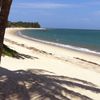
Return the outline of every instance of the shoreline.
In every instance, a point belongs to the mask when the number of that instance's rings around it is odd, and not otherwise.
[[[17,32],[21,30],[25,30],[27,28],[10,28],[10,29],[8,28],[6,32],[7,34],[6,33],[5,38],[8,38],[10,40],[15,41],[22,44],[23,45],[27,45],[28,47],[26,48],[31,48],[33,47],[41,51],[43,51],[54,55],[59,58],[60,58],[60,57],[65,59],[65,60],[69,58],[71,59],[76,58],[82,59],[87,61],[88,62],[92,62],[97,64],[98,66],[100,63],[100,56],[98,55],[85,52],[81,51],[83,52],[77,51],[79,50],[75,50],[68,48],[64,48],[50,44],[51,43],[47,44],[49,43],[43,43],[40,41],[36,41],[25,38],[22,37],[17,34]],[[57,53],[56,51],[57,49]]]
[[[32,56],[34,56],[41,59],[36,60],[26,59],[24,60],[16,59],[7,57],[2,57],[2,64],[0,65],[9,65],[8,69],[9,68],[13,70],[18,69],[24,69],[33,68],[34,65],[36,69],[37,68],[45,68],[45,67],[52,72],[53,71],[58,73],[62,75],[66,73],[67,72],[62,69],[64,68],[64,69],[68,68],[69,70],[69,66],[72,66],[73,69],[81,68],[85,70],[87,70],[87,69],[91,71],[96,72],[99,74],[99,67],[98,65],[100,65],[100,57],[98,57],[98,56],[85,53],[76,51],[70,49],[66,49],[55,46],[50,45],[41,43],[39,42],[33,41],[20,37],[16,35],[16,31],[21,30],[19,29],[8,29],[6,34],[5,35],[5,39],[7,38],[7,39],[11,41],[11,42],[5,40],[5,45],[6,44],[11,48],[21,53],[27,54]],[[7,58],[7,60],[13,60],[15,63],[12,63],[12,65],[8,64],[5,63],[6,59]],[[54,68],[55,65],[55,67],[59,66],[59,68],[58,70]],[[19,67],[17,66],[21,65],[24,66],[19,68]],[[91,63],[92,62],[98,64],[96,65]],[[28,64],[27,60],[30,62]],[[64,71],[62,73],[61,70],[63,70]],[[48,55],[48,54],[52,54],[53,55]],[[48,68],[45,66],[49,66]],[[83,59],[84,61],[81,60]],[[16,63],[18,63],[19,61],[19,64]],[[35,62],[39,62],[37,63]],[[72,71],[71,69],[70,71]],[[24,62],[26,63],[23,63]],[[40,65],[39,63],[40,62]],[[13,67],[14,66],[16,67]],[[29,66],[31,67],[28,67]]]
[[[25,41],[25,45],[26,43],[27,45],[29,41],[31,43],[35,44],[35,43],[38,45],[34,45],[30,44],[30,47],[34,46],[33,47],[35,46],[37,49],[44,50],[45,52],[46,48],[45,49],[41,46],[39,45],[43,45],[44,47],[48,47],[48,46],[52,49],[48,52],[53,52],[51,51],[55,48],[60,50],[58,51],[63,51],[61,50],[68,51],[72,51],[72,53],[76,54],[74,53],[79,53],[80,54],[92,56],[96,58],[96,57],[99,58],[100,58],[99,54],[95,54],[94,51],[92,53],[87,51],[83,51],[82,49],[82,51],[75,49],[74,49],[69,46],[70,47],[65,47],[59,46],[59,44],[54,43],[46,41],[42,41],[37,39],[32,38],[31,40],[30,37],[24,36],[26,35],[18,34],[18,31],[30,29],[36,29],[34,28],[8,28],[7,31],[8,34],[10,31],[12,36],[13,34],[14,38],[19,38],[16,40],[20,41],[22,38],[23,43],[22,41],[23,45],[25,40],[26,41],[27,41],[27,43]],[[41,31],[41,29],[45,30],[45,28],[37,28],[36,30],[40,29]],[[9,38],[9,36],[4,36],[7,37]],[[54,53],[56,53],[55,51]],[[10,39],[11,41],[11,38]],[[67,54],[68,56],[68,53]]]
[[[74,50],[61,48],[56,46],[51,45],[29,40],[18,36],[17,34],[16,36],[16,32],[21,30],[23,29],[17,28],[18,29],[14,28],[10,29],[7,29],[6,31],[4,43],[10,48],[14,50],[23,55],[24,54],[31,58],[20,59],[4,56],[1,59],[1,65],[2,67],[12,71],[20,70],[24,70],[26,71],[30,69],[31,70],[43,70],[52,73],[43,73],[46,75],[51,75],[62,76],[61,81],[64,77],[68,77],[74,80],[70,81],[73,82],[75,82],[75,84],[80,84],[87,87],[94,88],[94,87],[100,89],[100,57],[98,56],[85,53],[76,51]],[[93,98],[94,100],[98,100],[99,97],[100,99],[100,94],[86,89],[78,87],[75,86],[74,88],[69,86],[67,86],[67,88],[86,96]],[[78,80],[77,82],[73,79],[80,80],[81,80],[84,82],[88,82],[96,85],[92,87],[88,84],[84,83],[80,83]],[[75,100],[77,100],[76,98]],[[67,81],[68,83],[68,80]]]
[[[49,45],[54,46],[55,46],[66,49],[73,50],[73,51],[85,53],[93,55],[100,56],[100,52],[96,51],[86,48],[80,47],[69,45],[58,43],[48,41],[37,39],[32,37],[32,38],[21,33],[21,31],[17,31],[19,32],[16,32],[16,36],[17,35],[21,37],[29,40],[38,42]]]

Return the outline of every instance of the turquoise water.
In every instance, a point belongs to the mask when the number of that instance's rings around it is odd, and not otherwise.
[[[30,37],[33,38],[37,39],[51,42],[56,43],[61,46],[62,43],[62,46],[69,47],[77,48],[78,49],[87,51],[91,51],[100,52],[100,30],[91,30],[75,29],[48,29],[44,30],[27,30],[21,31],[22,34]]]

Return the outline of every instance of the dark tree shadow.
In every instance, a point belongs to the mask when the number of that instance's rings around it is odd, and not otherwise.
[[[75,98],[77,100],[93,100],[92,98],[82,94],[73,90],[71,90],[67,87],[72,87],[73,89],[75,88],[79,88],[81,89],[90,91],[97,94],[97,93],[99,94],[100,93],[100,89],[96,87],[96,85],[90,82],[84,81],[86,80],[81,80],[73,78],[62,76],[58,76],[51,72],[39,69],[31,69],[26,71],[22,70],[14,71],[10,71],[6,69],[2,68],[0,68],[0,100],[71,100]],[[63,86],[68,86],[66,87],[65,87]]]
[[[2,51],[3,55],[4,55],[15,58],[20,59],[26,59],[24,58],[33,59],[39,59],[37,57],[29,56],[31,55],[22,54],[12,49],[5,45],[3,45],[3,50]]]

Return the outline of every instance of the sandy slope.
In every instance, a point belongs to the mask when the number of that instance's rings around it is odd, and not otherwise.
[[[61,75],[67,77],[83,80],[95,84],[98,89],[99,89],[100,85],[100,57],[95,55],[81,52],[75,51],[70,49],[66,49],[62,48],[47,44],[42,44],[44,43],[28,40],[24,38],[17,36],[15,33],[20,30],[22,30],[25,28],[12,28],[6,30],[5,41],[4,41],[6,45],[7,45],[11,48],[23,54],[27,54],[27,55],[31,56],[31,58],[19,59],[7,57],[8,56],[2,57],[2,61],[1,66],[10,70],[19,70],[36,69],[40,69],[52,72],[55,73],[53,74],[59,76]],[[93,98],[95,100],[99,100],[100,96],[100,92],[98,93],[96,93],[92,91],[83,89],[79,87],[75,88],[68,86],[63,84],[66,88],[82,94],[83,95]],[[71,100],[76,100],[74,99],[74,98],[72,99],[70,96]],[[87,87],[90,84],[86,84]],[[74,80],[70,80],[73,82],[74,82]],[[80,83],[79,81],[76,83]],[[90,87],[94,87],[92,86],[90,85]],[[49,74],[51,74],[50,72]]]

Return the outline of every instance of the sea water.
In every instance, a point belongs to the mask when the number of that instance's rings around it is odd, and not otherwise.
[[[100,30],[96,30],[80,29],[44,29],[36,30],[33,29],[29,30],[24,30],[19,33],[24,36],[34,40],[34,39],[38,41],[51,44],[62,47],[69,48],[81,51],[89,52],[93,53],[100,54]]]

